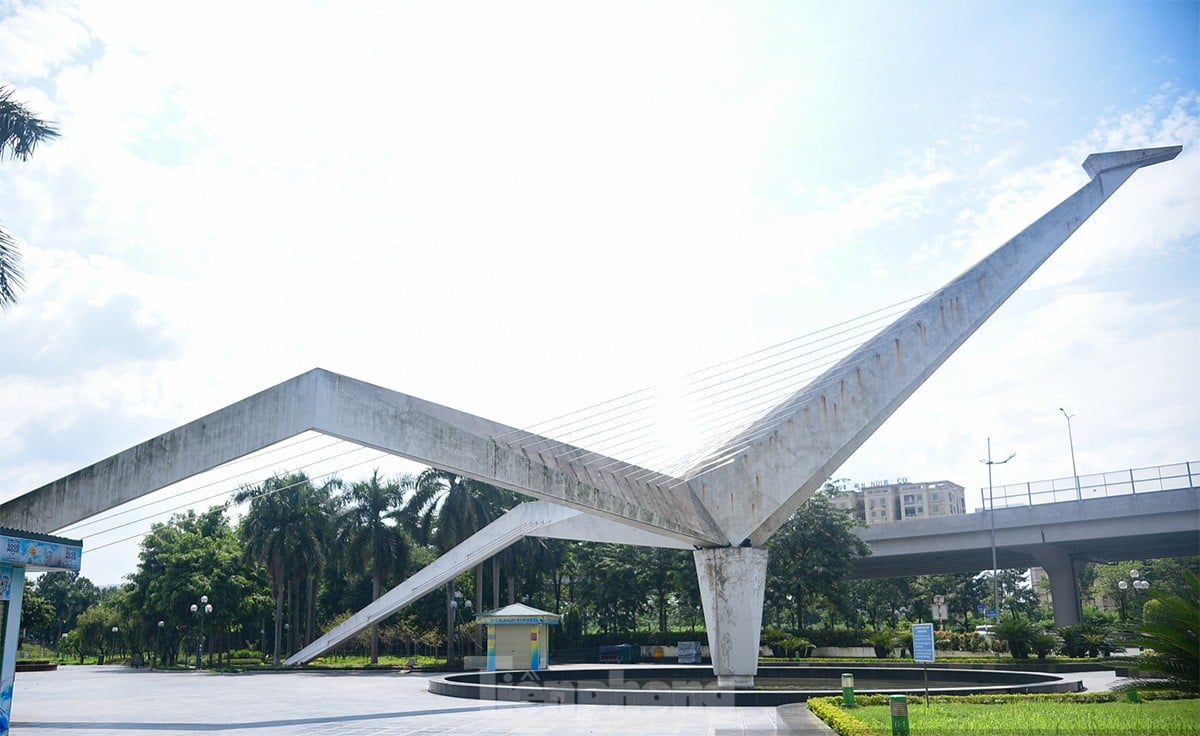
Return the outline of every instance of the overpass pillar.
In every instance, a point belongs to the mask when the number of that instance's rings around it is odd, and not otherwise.
[[[1082,621],[1082,610],[1078,582],[1078,575],[1086,561],[1072,559],[1070,555],[1059,548],[1051,545],[1039,545],[1030,551],[1038,566],[1043,568],[1047,574],[1050,584],[1055,627],[1061,627],[1077,624]]]
[[[747,547],[697,549],[693,553],[698,575],[713,668],[720,688],[752,688],[757,670],[759,646],[768,557],[767,549]]]

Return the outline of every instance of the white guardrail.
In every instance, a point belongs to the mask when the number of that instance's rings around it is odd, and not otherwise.
[[[998,486],[994,486],[991,493],[996,508],[1004,508],[1115,496],[1195,488],[1200,480],[1200,460],[1179,463],[1090,474]],[[988,509],[988,488],[981,489],[982,509]]]

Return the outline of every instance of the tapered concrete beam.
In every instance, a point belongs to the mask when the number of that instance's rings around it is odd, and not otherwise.
[[[1182,148],[1178,146],[1090,155],[1084,165],[1092,180],[1030,226],[879,333],[825,373],[685,475],[731,543],[761,545],[827,478],[851,456],[916,389],[1044,263],[1137,168],[1174,158]]]
[[[462,412],[320,369],[315,369],[0,505],[0,524],[33,531],[52,532],[306,431],[313,430],[652,532],[666,535],[688,545],[718,544],[723,536],[686,486],[635,481],[609,471],[596,471],[553,459],[579,453],[578,449],[547,439],[545,457],[514,450],[492,438],[518,433],[513,428]]]

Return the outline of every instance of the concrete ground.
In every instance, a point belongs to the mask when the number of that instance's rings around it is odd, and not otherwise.
[[[827,736],[833,733],[800,705],[747,708],[626,707],[479,702],[433,695],[426,690],[429,675],[388,672],[301,672],[233,674],[135,671],[125,667],[68,666],[53,672],[19,673],[16,678],[11,726],[13,735],[58,734],[73,736],[159,735],[207,732],[261,736],[328,734],[354,736],[430,736],[448,734],[493,736],[591,734],[635,734],[639,736]],[[1107,690],[1120,681],[1110,672],[1076,674],[1089,690]]]

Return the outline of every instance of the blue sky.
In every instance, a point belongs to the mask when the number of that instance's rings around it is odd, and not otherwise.
[[[1200,153],[1200,7],[1198,3],[484,3],[216,3],[203,7],[0,0],[0,80],[63,130],[30,161],[0,163],[0,219],[23,243],[28,289],[0,323],[0,494],[12,497],[317,365],[519,427],[737,356],[941,286],[1087,181],[1079,165],[1091,151],[1183,144],[1178,160],[1140,172],[837,473],[861,482],[897,478],[958,481],[977,505],[987,436],[999,453],[1018,452],[997,483],[1069,476],[1071,469],[1062,405],[1070,410],[1081,474],[1198,459],[1200,395],[1193,378],[1200,348]],[[134,569],[136,539],[85,554],[85,574],[105,584]],[[101,535],[104,523],[80,530],[87,550],[136,533],[146,522]],[[227,475],[208,479],[213,493],[233,483]]]

